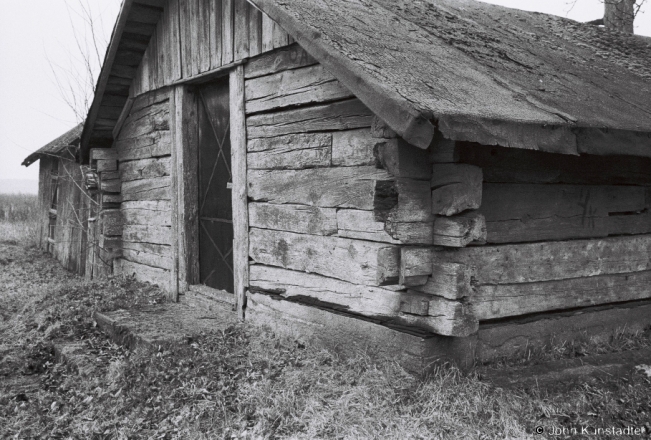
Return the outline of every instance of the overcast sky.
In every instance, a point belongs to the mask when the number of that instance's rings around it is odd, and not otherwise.
[[[70,76],[69,71],[83,71],[84,67],[73,29],[77,29],[77,35],[83,44],[91,40],[84,14],[80,12],[80,2],[86,3],[90,8],[96,24],[97,40],[105,44],[108,40],[120,6],[121,0],[0,0],[3,7],[0,17],[0,179],[38,179],[38,163],[26,168],[19,165],[30,152],[39,148],[71,128],[78,122],[75,114],[66,103],[58,86],[51,65],[58,71],[59,80],[65,84]],[[596,19],[603,15],[603,4],[598,0],[578,0],[572,9],[570,0],[492,0],[488,3],[558,15],[581,21]],[[651,8],[647,4],[636,21],[636,33],[651,36]],[[106,50],[104,46],[100,49],[102,59]]]

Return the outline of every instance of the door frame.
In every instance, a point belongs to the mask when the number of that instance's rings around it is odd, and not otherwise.
[[[198,212],[198,129],[197,125],[198,99],[191,86],[184,84],[174,85],[170,93],[170,124],[172,143],[171,169],[172,181],[171,201],[172,211],[171,231],[172,235],[172,268],[170,276],[169,297],[172,301],[178,301],[178,295],[186,292],[199,281]],[[244,69],[241,63],[223,74],[229,76],[230,124],[232,184],[233,232],[234,236],[233,251],[234,288],[235,303],[239,318],[243,320],[246,300],[246,290],[249,284],[249,255],[246,148],[246,124],[244,102]]]

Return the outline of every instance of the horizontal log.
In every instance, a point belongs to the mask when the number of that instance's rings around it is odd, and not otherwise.
[[[357,99],[343,101],[265,114],[252,115],[247,118],[247,139],[270,137],[296,133],[356,129],[354,128],[370,127],[372,114],[368,108]]]
[[[165,101],[143,109],[132,112],[126,120],[119,133],[118,140],[132,139],[158,131],[165,131],[169,130],[169,103]]]
[[[108,180],[104,180],[100,181],[100,190],[103,192],[115,193],[119,193],[121,190],[121,181],[118,179],[112,179]]]
[[[101,228],[103,235],[108,236],[117,236],[122,234],[122,218],[119,209],[107,209],[100,212]]]
[[[122,249],[127,249],[136,252],[140,252],[152,254],[162,257],[168,258],[172,258],[172,251],[171,246],[152,243],[140,242],[136,242],[122,241]]]
[[[167,212],[172,210],[170,201],[125,201],[121,206],[121,210],[134,209],[138,209],[147,210]]]
[[[449,217],[437,216],[433,225],[433,233],[432,244],[441,246],[452,247],[464,247],[471,243],[478,244],[482,244],[486,242],[487,238],[487,228],[484,216],[473,211]]]
[[[101,223],[101,233],[105,236],[109,236],[113,237],[122,235],[122,224],[115,225],[107,224],[103,223],[102,225]]]
[[[320,64],[314,65],[280,72],[247,80],[245,84],[245,112],[249,114],[279,109],[293,106],[327,102],[352,97],[352,93]]]
[[[377,286],[397,283],[399,270],[399,248],[388,244],[334,237],[308,235],[252,228],[250,232],[250,257],[258,263],[307,272],[312,272],[358,284]]]
[[[293,44],[276,50],[265,53],[248,61],[244,66],[245,78],[249,79],[271,74],[281,71],[290,69],[294,69],[315,64],[318,62],[313,58],[303,49],[297,44]]]
[[[427,248],[411,247],[401,247],[399,284],[407,286],[416,286],[425,284],[432,273],[433,255],[434,249],[431,247]]]
[[[588,155],[574,156],[562,155],[537,151],[491,146],[463,142],[459,142],[456,151],[462,162],[475,165],[483,169],[485,182],[542,183],[625,185],[651,185],[651,159],[631,156],[592,156]]]
[[[247,174],[248,188],[248,196],[255,201],[266,201],[278,204],[300,204],[327,207],[355,208],[366,210],[372,210],[382,204],[381,198],[391,197],[393,195],[384,196],[377,182],[390,181],[390,177],[385,171],[370,167],[343,167],[302,170],[278,170],[271,171],[249,170]]]
[[[401,293],[379,287],[359,285],[320,275],[301,272],[274,267],[255,264],[250,266],[250,288],[255,288],[278,294],[286,298],[297,298],[308,297],[323,303],[333,304],[342,309],[368,316],[395,316],[399,314],[401,306]]]
[[[449,216],[457,214],[467,210],[474,210],[478,208],[482,205],[482,180],[483,182],[482,169],[471,165],[461,164],[434,164],[432,167],[432,177],[431,181],[432,191],[432,213],[440,215]]]
[[[113,160],[97,160],[96,163],[96,168],[97,172],[116,171],[117,169],[117,160],[111,159]]]
[[[102,234],[99,237],[98,244],[100,249],[108,251],[116,250],[120,250],[122,247],[122,241],[120,237],[107,236]]]
[[[435,297],[429,298],[428,317],[423,317],[406,314],[401,315],[401,320],[412,325],[416,325],[421,326],[423,321],[432,321],[436,323],[436,328],[435,333],[448,336],[466,337],[477,332],[479,326],[479,322],[471,307],[459,301],[453,301],[445,298]]]
[[[123,258],[118,265],[119,269],[118,273],[125,276],[133,276],[137,280],[143,282],[148,282],[157,285],[162,288],[168,288],[170,278],[169,271],[162,269],[135,262],[133,262]]]
[[[386,232],[394,239],[399,241],[404,244],[432,244],[433,240],[433,222],[396,222],[389,220],[386,221],[385,228]]]
[[[121,203],[122,199],[120,194],[102,194],[101,197],[101,202],[103,205],[110,204],[116,204]]]
[[[361,286],[323,276],[252,264],[250,272],[250,282],[253,290],[271,293],[295,300],[305,304],[349,312],[376,319],[388,318],[390,322],[412,325],[440,334],[451,336],[466,336],[477,329],[476,319],[474,326],[468,326],[465,310],[460,313],[461,303],[455,304],[451,301],[445,303],[420,295],[412,295],[371,286]],[[428,316],[430,308],[436,316]]]
[[[428,161],[428,152],[420,148],[411,145],[399,138],[394,139],[388,139],[377,143],[376,150],[377,158],[381,166],[385,169],[392,175],[396,177],[420,180],[428,180],[432,178],[432,171],[431,166]]]
[[[170,227],[162,226],[134,225],[124,225],[122,239],[125,242],[152,243],[155,244],[171,245],[171,231]]]
[[[651,233],[651,211],[648,207],[645,211],[635,214],[609,215],[605,221],[608,235],[641,234],[646,234]]]
[[[114,171],[102,171],[100,174],[99,172],[100,180],[110,180],[119,179],[120,175],[118,171]]]
[[[136,180],[153,178],[167,176],[171,175],[171,159],[168,157],[157,158],[145,159],[121,162],[120,167],[120,175],[123,182]]]
[[[591,217],[575,216],[569,217],[552,216],[545,218],[531,218],[491,221],[486,222],[487,235],[486,242],[492,244],[502,244],[559,240],[606,237],[608,235],[607,224],[608,217]]]
[[[397,202],[388,213],[384,220],[398,223],[403,222],[411,223],[418,222],[430,222],[434,220],[434,216],[432,215],[431,192],[430,185],[428,181],[417,180],[404,178],[397,178],[394,185],[397,196]]]
[[[247,143],[247,169],[300,169],[331,166],[332,135],[328,133],[310,133],[308,134],[294,134],[276,137],[251,139]]]
[[[90,150],[90,160],[117,160],[117,150],[114,148],[94,148]]]
[[[627,273],[651,270],[651,235],[590,240],[579,240],[493,246],[483,246],[450,250],[439,249],[433,253],[434,261],[444,263],[451,262],[464,264],[472,268],[475,282],[479,284],[512,284],[586,277],[609,274]]]
[[[473,288],[471,284],[471,280],[472,272],[469,267],[463,264],[455,263],[448,263],[432,262],[432,274],[423,285],[411,287],[410,290],[421,294],[428,294],[453,300],[459,300],[463,298],[470,297],[473,293]]]
[[[322,208],[310,206],[288,204],[282,205],[263,203],[248,203],[249,217],[249,226],[258,228],[279,230],[300,233],[316,235],[333,235],[337,233],[337,211],[333,208]]]
[[[171,88],[165,87],[164,88],[160,88],[150,92],[140,95],[135,99],[131,109],[130,116],[136,116],[140,114],[142,110],[145,110],[154,106],[158,104],[163,104],[170,99]]]
[[[170,193],[171,177],[167,176],[165,177],[161,177],[124,182],[122,185],[122,195],[123,201],[140,200],[170,200]]]
[[[372,165],[376,165],[376,155],[374,151],[375,146],[381,141],[373,137],[368,127],[360,129],[332,132],[332,165],[337,166],[349,166]]]
[[[485,215],[487,224],[487,243],[510,243],[597,237],[604,237],[609,234],[608,227],[617,223],[610,223],[609,215],[620,213],[631,213],[640,212],[645,209],[645,188],[633,186],[548,185],[536,184],[513,184],[485,183],[483,190],[483,203],[478,212]]]
[[[165,205],[167,209],[147,209],[147,207],[128,207],[122,206],[121,211],[124,224],[141,225],[170,226],[172,214],[169,208],[169,202],[152,202],[150,203]],[[127,203],[135,203],[133,202],[124,202]]]
[[[161,131],[136,138],[121,140],[116,140],[113,145],[118,151],[118,157],[121,162],[125,161],[158,157],[169,155],[171,154],[171,137],[169,131]]]
[[[595,217],[606,216],[610,213],[631,212],[642,211],[645,207],[645,188],[633,186],[608,186],[574,185],[516,184],[486,183],[483,187],[483,202],[479,212],[485,215],[487,221],[506,220],[527,218],[538,219],[554,216],[567,217],[578,216],[587,217]]]
[[[472,310],[479,320],[493,319],[539,312],[574,308],[649,298],[649,287],[651,283],[651,270],[633,273],[606,275],[541,282],[499,285],[486,285],[478,287],[472,299]]]
[[[151,253],[123,248],[122,251],[122,257],[132,262],[138,263],[153,267],[167,270],[171,270],[172,264],[172,258],[168,256],[166,257]]]
[[[385,231],[385,223],[376,221],[374,211],[367,211],[347,209],[339,209],[336,213],[336,223],[338,230],[337,235],[342,237],[397,244],[401,242],[393,238]]]

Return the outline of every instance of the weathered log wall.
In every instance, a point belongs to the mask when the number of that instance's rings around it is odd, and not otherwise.
[[[481,218],[484,230],[482,240],[445,246],[402,248],[400,281],[410,286],[412,292],[450,298],[463,298],[475,318],[482,321],[592,306],[651,299],[651,159],[630,157],[576,157],[455,142],[438,139],[430,148],[430,159],[433,163],[433,206],[438,206],[436,223],[461,218]],[[470,171],[481,175],[481,187]]]
[[[158,23],[141,23],[141,26],[151,26],[155,27],[143,58],[130,89],[130,96],[134,97],[159,88],[170,85],[176,81],[193,78],[210,71],[259,54],[288,45],[293,42],[287,33],[266,15],[244,0],[169,0]],[[132,33],[138,33],[138,29],[132,29]]]
[[[469,317],[467,307],[459,301],[408,292],[398,281],[400,270],[400,245],[406,243],[431,243],[434,218],[431,211],[430,169],[425,152],[395,139],[377,138],[371,129],[373,114],[330,74],[295,44],[286,48],[258,57],[245,66],[245,107],[247,115],[247,170],[250,236],[250,291],[288,298],[287,307],[300,303],[328,310],[343,310],[383,323],[421,328],[438,334],[464,336],[476,331],[477,321]]]
[[[86,258],[89,244],[87,234],[88,219],[91,202],[90,194],[85,190],[82,169],[72,158],[53,156],[40,158],[39,183],[39,216],[41,224],[39,241],[41,248],[49,252],[68,270],[83,275],[85,274]]]
[[[164,288],[168,287],[172,265],[171,237],[171,147],[170,124],[170,88],[163,88],[142,95],[136,98],[112,148],[116,155],[116,185],[119,185],[119,208],[115,227],[119,228],[121,257],[116,269],[127,275],[135,275],[137,279],[154,283]]]
[[[275,52],[259,57],[246,70],[247,150],[251,272],[251,291],[278,295],[296,302],[332,310],[341,310],[386,322],[418,327],[443,335],[464,336],[477,330],[479,322],[560,310],[641,300],[651,297],[651,234],[651,160],[631,157],[574,157],[457,142],[437,138],[426,152],[402,141],[321,67],[294,45],[283,51],[299,62],[278,62]]]

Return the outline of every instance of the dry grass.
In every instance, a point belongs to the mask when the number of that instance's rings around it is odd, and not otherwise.
[[[543,390],[514,392],[497,389],[451,367],[440,368],[424,380],[413,377],[392,361],[372,359],[364,353],[342,359],[337,354],[278,337],[263,329],[240,325],[218,333],[198,335],[174,351],[132,353],[112,344],[97,330],[89,314],[94,310],[134,307],[162,300],[158,289],[130,281],[117,279],[88,283],[63,271],[58,264],[38,251],[0,243],[0,251],[5,259],[0,268],[0,438],[151,439],[316,439],[461,439],[532,438],[534,426],[621,426],[625,424],[644,426],[651,416],[651,382],[643,374],[549,393]],[[81,371],[71,370],[54,362],[51,346],[55,340],[82,341],[87,357]],[[621,348],[621,339],[613,338],[610,343]],[[635,338],[627,335],[627,345]]]
[[[37,214],[38,200],[37,196],[25,194],[0,194],[0,241],[8,243],[19,244],[29,247],[36,245],[39,235],[40,227]]]

